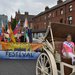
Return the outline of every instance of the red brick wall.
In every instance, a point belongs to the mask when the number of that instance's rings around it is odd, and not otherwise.
[[[36,27],[37,30],[42,29],[46,29],[49,24],[49,22],[60,22],[61,19],[63,19],[63,23],[69,24],[68,23],[68,17],[71,16],[73,17],[72,24],[75,25],[75,0],[67,4],[55,9],[40,16],[39,14],[37,17],[33,18],[33,28],[35,31],[34,27]],[[73,8],[72,12],[69,12],[69,5],[71,5],[71,3],[73,7],[72,10]],[[60,11],[62,8],[64,13],[63,13],[61,16]],[[50,15],[51,13],[51,17]],[[54,14],[54,15],[53,16],[53,14]]]

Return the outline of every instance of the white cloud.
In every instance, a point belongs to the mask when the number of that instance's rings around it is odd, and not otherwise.
[[[18,8],[22,13],[26,11],[27,11],[31,14],[35,15],[44,10],[45,8],[45,6],[49,6],[50,7],[55,5],[57,0],[0,0],[0,14],[4,14],[8,15],[8,16],[10,20],[11,15],[14,16],[16,11],[18,11]]]

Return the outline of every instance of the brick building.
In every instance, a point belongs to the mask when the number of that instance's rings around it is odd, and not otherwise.
[[[15,18],[12,18],[12,15],[11,18],[11,26],[14,20],[16,20],[18,22],[20,19],[21,26],[21,30],[22,30],[25,20],[26,16],[27,17],[29,26],[31,29],[32,25],[32,19],[34,16],[35,15],[31,15],[27,12],[26,12],[23,14],[22,15],[18,9],[18,12],[15,12]]]
[[[8,16],[3,14],[4,15],[0,15],[0,28],[2,28],[2,21],[5,27],[6,27],[7,24],[8,26]]]
[[[37,38],[39,37],[37,36],[39,36],[43,33],[44,34],[46,30],[48,25],[49,25],[49,22],[54,22],[67,24],[72,25],[70,24],[75,25],[75,0],[65,0],[67,1],[58,0],[57,3],[57,5],[51,8],[48,7],[48,6],[44,9],[46,10],[42,12],[37,15],[33,18],[33,36]]]

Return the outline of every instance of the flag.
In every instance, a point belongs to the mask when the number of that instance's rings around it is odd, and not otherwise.
[[[29,44],[29,40],[28,31],[27,29],[25,35],[26,39],[26,43],[27,41]]]
[[[4,25],[2,20],[2,33],[4,34],[5,27],[4,26]]]
[[[16,41],[12,30],[11,25],[8,26],[9,34],[9,35],[13,43],[14,42],[15,44]]]
[[[19,21],[15,28],[13,33],[14,33],[15,36],[19,31],[20,25],[20,19]]]
[[[29,42],[28,30],[29,26],[28,28],[28,21],[26,17],[24,24],[24,30],[25,28],[24,35],[24,42],[26,37],[26,42],[30,43]]]
[[[24,28],[28,28],[28,22],[27,18],[25,18],[24,27]]]
[[[9,34],[5,33],[4,32],[4,36],[7,38],[9,38]]]
[[[8,27],[7,32],[9,35],[10,33],[10,31]]]

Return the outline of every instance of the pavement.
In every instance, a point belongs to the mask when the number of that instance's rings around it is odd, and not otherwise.
[[[36,60],[0,60],[0,75],[37,75],[35,74],[36,70]]]

